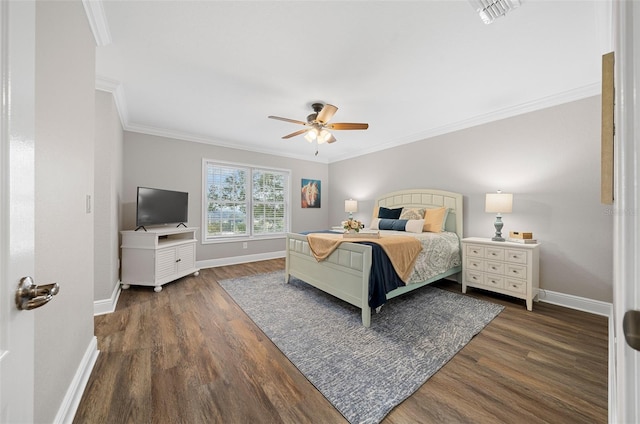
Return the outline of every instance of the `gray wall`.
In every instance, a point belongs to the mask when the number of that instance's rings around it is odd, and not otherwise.
[[[613,222],[609,207],[600,204],[599,182],[600,171],[600,97],[597,96],[463,130],[329,165],[331,181],[348,181],[352,184],[333,184],[329,194],[330,204],[335,205],[351,197],[360,201],[357,217],[369,224],[374,199],[378,194],[407,188],[428,187],[464,193],[464,236],[491,237],[494,232],[494,215],[484,213],[484,194],[499,189],[514,194],[513,213],[504,215],[503,235],[513,231],[532,231],[541,244],[541,287],[548,290],[606,302],[612,302],[612,246]],[[330,221],[335,224],[346,216],[339,206],[330,210]]]
[[[86,213],[86,195],[93,195],[95,90],[95,44],[81,0],[60,2],[36,2],[35,147],[35,275],[38,285],[56,281],[61,285],[60,293],[46,306],[30,312],[35,314],[35,394],[35,404],[24,407],[34,407],[34,418],[37,423],[53,422],[78,368],[94,337],[93,318],[93,246],[93,213]]]
[[[135,229],[136,187],[144,186],[189,192],[189,226],[202,228],[202,159],[208,159],[279,168],[291,170],[292,198],[292,231],[296,232],[308,229],[326,228],[329,223],[328,219],[330,206],[328,201],[329,186],[327,165],[272,155],[214,146],[208,144],[193,142],[131,132],[124,132],[123,229]],[[272,257],[274,253],[283,252],[285,248],[284,239],[254,240],[248,241],[246,250],[242,248],[242,242],[214,243],[202,244],[199,232],[197,248],[197,261],[210,265],[240,262],[248,260]],[[313,209],[301,209],[299,190],[302,177],[322,180],[322,207]]]
[[[95,260],[94,279],[94,300],[110,299],[114,293],[119,281],[119,234],[117,230],[121,228],[120,198],[122,194],[123,133],[117,109],[112,94],[104,91],[95,91],[96,127],[94,198],[94,256]]]

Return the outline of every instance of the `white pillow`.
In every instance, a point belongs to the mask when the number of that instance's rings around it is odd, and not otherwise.
[[[424,223],[424,219],[419,219],[417,220],[408,220],[406,224],[405,229],[406,232],[419,233],[423,232]]]

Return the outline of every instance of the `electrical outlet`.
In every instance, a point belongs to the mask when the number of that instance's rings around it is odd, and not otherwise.
[[[86,195],[86,213],[89,214],[92,212],[91,197],[91,195]]]
[[[249,248],[248,247],[248,243],[247,242],[243,242],[242,248],[245,249]]]

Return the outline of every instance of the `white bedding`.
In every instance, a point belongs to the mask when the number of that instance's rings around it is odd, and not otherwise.
[[[453,232],[444,231],[439,233],[428,232],[418,233],[409,233],[401,231],[381,230],[380,235],[384,237],[386,235],[397,235],[411,237],[418,239],[422,243],[423,249],[417,259],[412,273],[407,283],[408,284],[416,283],[425,281],[454,267],[461,265],[461,258],[460,243],[458,235]]]

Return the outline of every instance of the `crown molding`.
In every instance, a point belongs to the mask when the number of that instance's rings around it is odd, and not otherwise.
[[[435,128],[368,149],[362,150],[350,155],[332,156],[319,158],[279,152],[275,155],[273,151],[247,146],[243,146],[230,142],[224,142],[210,137],[178,131],[130,123],[128,117],[122,85],[117,81],[102,77],[96,77],[96,89],[113,93],[123,129],[127,131],[218,146],[228,148],[323,163],[331,163],[354,158],[426,139],[460,130],[519,115],[601,94],[601,87],[599,82],[555,95],[546,97],[511,107],[491,112],[447,125]]]
[[[112,40],[103,6],[102,0],[82,0],[82,1],[88,21],[96,42],[96,46],[104,46],[110,44]]]
[[[313,162],[328,163],[327,159],[315,157],[311,158],[307,156],[294,154],[289,154],[281,152],[275,153],[271,150],[263,149],[252,146],[246,146],[227,141],[223,141],[206,136],[154,127],[136,124],[129,124],[123,127],[126,131],[168,138],[176,140],[186,141],[211,145],[219,147],[248,151],[248,152],[265,154],[280,157],[285,157]]]
[[[332,158],[331,162],[335,162],[353,158],[415,142],[484,124],[555,106],[590,97],[601,94],[601,84],[598,82],[554,95],[538,99],[518,105],[494,111],[450,124],[430,129],[426,131],[402,138],[380,145],[360,151],[355,154],[338,158]]]
[[[128,112],[122,84],[120,82],[104,77],[96,76],[96,89],[101,91],[110,92],[113,96],[123,129],[126,129],[129,124]]]

